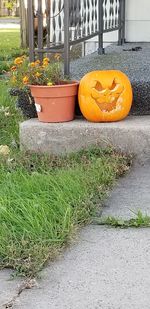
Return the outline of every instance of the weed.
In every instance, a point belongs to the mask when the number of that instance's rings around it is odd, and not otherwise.
[[[120,218],[111,217],[111,216],[108,217],[104,219],[96,219],[96,223],[100,225],[112,226],[113,227],[118,228],[116,227],[123,228],[129,228],[133,227],[135,228],[150,227],[150,216],[142,214],[141,210],[140,212],[139,210],[135,218],[132,218],[128,220],[124,220]]]

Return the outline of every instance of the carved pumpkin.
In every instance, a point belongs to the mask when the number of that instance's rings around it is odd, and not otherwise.
[[[107,122],[118,121],[124,119],[128,114],[131,108],[133,96],[132,92],[132,88],[129,80],[127,76],[122,72],[113,70],[114,71],[94,71],[87,74],[83,77],[80,83],[79,90],[79,105],[82,113],[87,120],[94,122]]]

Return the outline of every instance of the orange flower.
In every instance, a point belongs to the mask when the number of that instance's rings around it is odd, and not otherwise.
[[[23,79],[23,84],[26,85],[29,83],[29,79],[26,75]]]
[[[61,56],[59,53],[56,53],[54,57],[55,59],[59,61]]]
[[[46,65],[47,67],[49,63],[47,62],[43,62],[43,66],[45,69]]]
[[[48,66],[49,62],[49,59],[48,58],[44,58],[43,61],[43,67],[44,67]]]
[[[36,72],[35,75],[35,77],[39,78],[42,74],[43,73]]]
[[[42,68],[46,68],[48,65],[48,63],[44,63],[42,66]]]
[[[31,68],[35,67],[36,63],[35,65],[35,62],[31,62],[29,65],[29,67],[33,67]]]
[[[18,57],[14,60],[14,64],[16,65],[20,65],[24,62],[23,61],[22,57]]]
[[[47,57],[46,56],[43,60],[43,62],[48,62],[49,64],[49,58]]]
[[[11,71],[14,71],[12,72],[16,71],[17,67],[16,66],[12,66],[11,69]]]
[[[40,60],[36,60],[35,63],[37,65],[39,65],[41,63]]]

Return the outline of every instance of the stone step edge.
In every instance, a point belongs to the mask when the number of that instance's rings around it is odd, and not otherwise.
[[[81,119],[77,119],[67,123],[53,123],[49,124],[40,122],[36,119],[28,120],[20,124],[20,141],[21,149],[27,151],[37,153],[45,153],[59,155],[75,152],[85,148],[89,148],[95,145],[104,148],[110,146],[118,150],[128,154],[132,154],[136,156],[138,160],[143,161],[150,159],[150,116],[130,116],[123,121],[112,123],[91,123]]]

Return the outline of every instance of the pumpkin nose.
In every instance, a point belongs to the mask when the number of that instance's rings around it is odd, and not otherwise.
[[[93,88],[91,92],[91,96],[95,99],[98,99],[100,95],[99,91],[94,88]]]
[[[105,101],[105,98],[108,98],[110,91],[107,89],[101,90],[103,91],[99,91],[95,88],[92,88],[91,95],[93,98],[99,100],[97,99],[102,99],[102,97]]]

